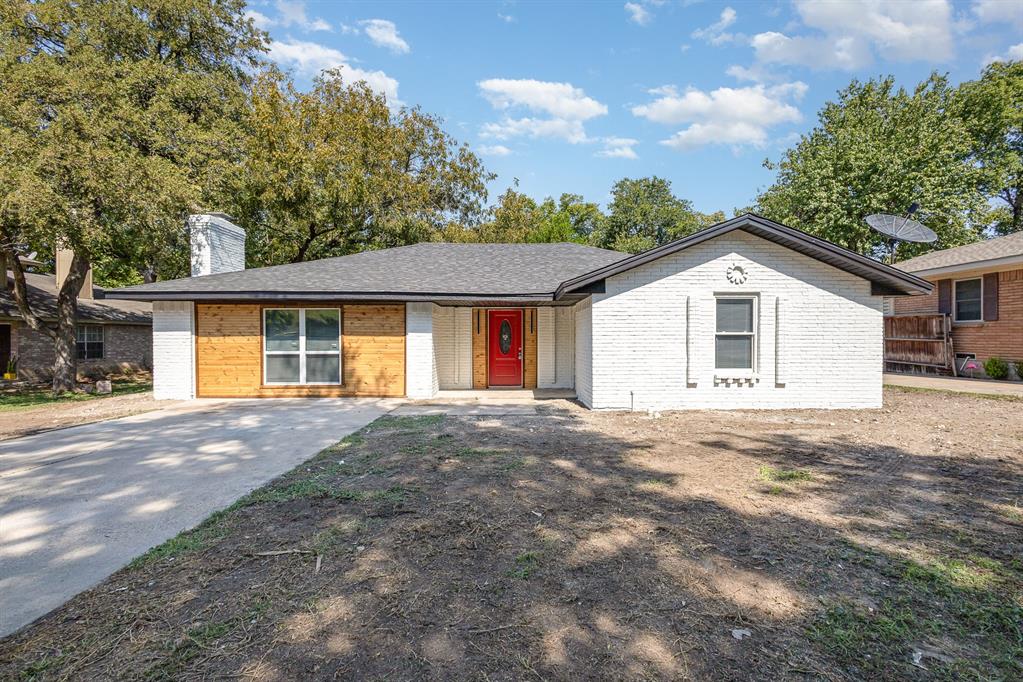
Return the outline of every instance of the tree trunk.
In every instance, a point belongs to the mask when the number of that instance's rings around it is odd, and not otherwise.
[[[73,256],[68,273],[58,292],[57,313],[57,327],[54,342],[55,356],[52,389],[55,394],[74,391],[76,385],[77,371],[76,330],[78,297],[89,268],[89,262],[76,251]]]

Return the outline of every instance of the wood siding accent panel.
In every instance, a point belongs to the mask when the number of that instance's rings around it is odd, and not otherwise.
[[[488,388],[487,345],[487,314],[485,309],[475,307],[472,312],[472,385],[474,389],[479,390]]]
[[[201,398],[240,397],[256,397],[261,383],[262,365],[261,306],[257,304],[196,304],[196,395]]]
[[[343,305],[343,336],[342,340],[343,358],[343,387],[349,395],[366,396],[401,396],[405,394],[405,305]]]
[[[345,305],[334,302],[267,304],[196,304],[196,364],[198,397],[335,397],[354,396],[399,397],[405,394],[405,305]],[[262,386],[262,309],[282,307],[341,307],[342,323],[342,386]]]
[[[525,308],[523,312],[523,347],[524,351],[523,366],[523,387],[527,389],[535,389],[537,385],[537,348],[538,344],[537,337],[538,316],[536,308]]]

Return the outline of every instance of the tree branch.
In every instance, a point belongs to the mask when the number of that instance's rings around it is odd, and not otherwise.
[[[26,280],[23,266],[11,240],[4,235],[3,255],[13,275],[14,283],[14,297],[19,313],[24,321],[31,329],[42,333],[55,340],[57,336],[57,332],[42,321],[31,308],[27,290]],[[4,279],[6,280],[6,271]]]

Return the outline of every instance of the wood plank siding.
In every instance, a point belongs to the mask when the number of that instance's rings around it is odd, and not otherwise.
[[[537,312],[536,308],[525,308],[523,314],[523,337],[524,341],[523,348],[524,352],[523,365],[523,387],[527,389],[533,389],[537,387]]]
[[[488,364],[487,344],[488,316],[485,308],[474,308],[472,312],[472,384],[474,389],[479,390],[488,388]]]
[[[333,302],[309,302],[298,304],[196,304],[196,384],[198,397],[321,397],[354,396],[397,397],[405,395],[405,305],[350,305]],[[342,384],[338,386],[267,386],[262,383],[263,364],[262,311],[264,307],[341,307],[342,331]]]

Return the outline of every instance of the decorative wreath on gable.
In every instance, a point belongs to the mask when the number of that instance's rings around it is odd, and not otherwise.
[[[726,270],[726,276],[729,282],[736,285],[740,285],[746,282],[748,275],[745,269],[741,265],[733,264]]]

